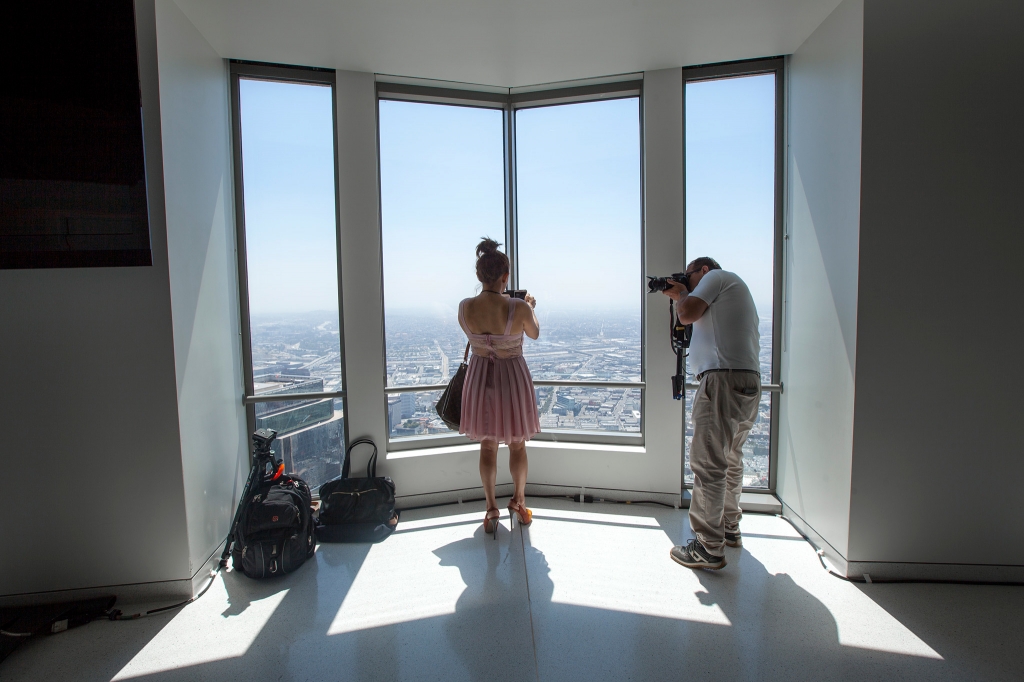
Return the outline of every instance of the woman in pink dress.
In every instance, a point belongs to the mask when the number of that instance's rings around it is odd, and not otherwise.
[[[460,432],[480,443],[480,473],[488,507],[484,521],[485,533],[496,533],[500,514],[495,497],[498,444],[505,443],[510,450],[510,470],[514,484],[514,494],[508,506],[510,517],[517,516],[521,526],[532,522],[532,513],[525,505],[525,489],[528,467],[525,442],[541,430],[532,378],[522,353],[523,334],[537,340],[540,330],[534,311],[536,300],[528,294],[523,301],[504,294],[509,276],[509,260],[494,240],[486,238],[477,247],[476,274],[483,287],[480,294],[462,301],[459,306],[459,322],[472,348],[463,390]]]

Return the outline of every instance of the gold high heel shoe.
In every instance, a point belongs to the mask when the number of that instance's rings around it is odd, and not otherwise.
[[[494,539],[497,540],[497,530],[499,525],[500,511],[496,508],[491,508],[486,511],[483,526],[486,534],[492,534]],[[492,512],[494,512],[494,516],[490,516]]]
[[[526,504],[518,503],[513,500],[509,503],[508,508],[510,515],[510,522],[514,528],[514,520],[517,518],[521,526],[529,526],[532,522],[532,511],[524,505]]]

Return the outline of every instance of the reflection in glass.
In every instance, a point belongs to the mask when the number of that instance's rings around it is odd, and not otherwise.
[[[260,384],[267,376],[286,375],[318,381],[322,391],[342,390],[338,296],[332,91],[329,86],[244,79],[239,80],[243,189],[253,380]]]
[[[387,386],[444,384],[460,364],[466,340],[457,323],[458,302],[480,291],[475,274],[475,247],[483,235],[504,242],[505,226],[503,116],[501,110],[381,100],[379,106],[382,238],[387,374]],[[407,430],[432,434],[427,425],[418,431],[410,426]]]
[[[300,401],[287,401],[287,394],[321,391],[320,380],[301,377],[278,376],[259,382],[256,391],[257,395],[282,394],[282,401],[255,403],[256,428],[269,428],[278,431],[278,436],[273,447],[278,457],[284,461],[287,472],[297,474],[314,490],[328,480],[340,475],[344,454],[344,414],[341,398],[328,398]]]
[[[711,256],[726,270],[737,273],[748,285],[758,310],[761,341],[760,368],[764,384],[771,380],[774,283],[775,185],[775,74],[761,75],[686,83],[686,257]],[[768,458],[770,434],[770,394],[763,392],[758,417],[744,447],[745,487],[768,487]],[[691,411],[693,391],[687,391],[685,481],[692,482],[693,476],[689,466],[689,444],[692,437]]]

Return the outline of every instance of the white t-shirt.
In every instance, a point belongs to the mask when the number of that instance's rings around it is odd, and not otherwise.
[[[705,301],[709,307],[694,324],[689,353],[689,363],[694,376],[710,369],[739,369],[759,371],[759,319],[754,302],[748,288],[741,278],[734,273],[716,269],[707,272],[689,295]]]

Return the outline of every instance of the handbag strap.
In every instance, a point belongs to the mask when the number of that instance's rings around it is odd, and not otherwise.
[[[368,444],[373,448],[373,452],[368,462],[366,472],[367,478],[376,478],[377,447],[371,438],[365,437],[357,439],[349,444],[346,450],[346,455],[341,474],[342,479],[349,479],[351,459],[351,453],[354,447],[361,444]]]
[[[468,356],[471,344],[467,341],[466,347],[464,353],[463,363],[466,363],[468,359]]]

